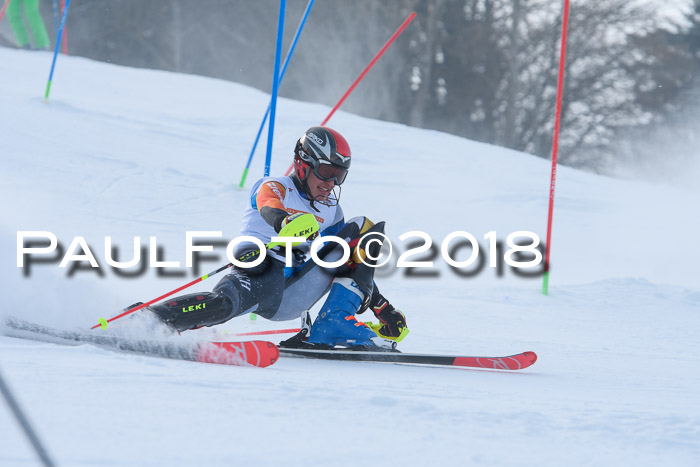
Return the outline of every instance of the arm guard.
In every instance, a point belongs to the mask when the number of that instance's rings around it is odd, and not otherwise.
[[[256,196],[256,201],[257,207],[263,219],[279,233],[284,219],[288,214],[284,208],[283,200],[286,193],[283,185],[274,181],[269,181],[262,184]]]

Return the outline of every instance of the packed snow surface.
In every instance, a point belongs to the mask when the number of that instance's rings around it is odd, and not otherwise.
[[[540,358],[532,368],[515,372],[285,359],[266,369],[210,365],[118,353],[87,345],[63,346],[0,336],[0,370],[58,465],[348,465],[500,465],[505,466],[700,465],[700,314],[698,190],[691,187],[625,181],[558,167],[553,233],[550,295],[541,294],[541,276],[522,278],[505,265],[500,276],[489,264],[488,231],[504,242],[512,231],[531,231],[545,238],[549,192],[550,162],[533,156],[433,131],[415,129],[338,112],[329,123],[350,141],[354,163],[340,198],[347,218],[362,215],[385,222],[397,254],[407,250],[399,235],[418,230],[429,234],[438,248],[449,232],[467,231],[478,239],[486,266],[471,277],[458,276],[437,255],[430,277],[409,276],[404,269],[381,269],[377,281],[384,295],[405,312],[411,333],[399,347],[407,352],[502,356],[532,349]],[[0,234],[3,294],[2,313],[64,329],[87,328],[136,301],[147,301],[227,263],[222,248],[197,271],[185,267],[185,231],[222,231],[222,240],[235,238],[251,185],[263,173],[265,140],[261,141],[245,190],[236,188],[270,95],[235,83],[192,76],[114,66],[74,57],[59,57],[50,101],[42,99],[51,54],[0,49],[0,154],[2,165]],[[17,268],[17,231],[51,231],[66,250],[75,237],[83,237],[101,267],[95,271],[85,260],[72,275],[56,261]],[[296,138],[328,114],[326,106],[279,99],[271,171],[279,175],[288,167]],[[105,236],[119,247],[122,262],[133,256],[135,236],[147,250],[150,237],[156,237],[163,261],[181,262],[163,278],[153,268],[135,278],[122,278],[105,263]],[[34,465],[37,459],[6,405],[0,402],[0,465]],[[218,333],[297,327],[297,322],[252,321],[245,315],[215,328]],[[187,291],[210,290],[220,278],[212,277]],[[185,333],[181,339],[206,338],[211,329]],[[468,250],[463,248],[456,259],[466,259]]]

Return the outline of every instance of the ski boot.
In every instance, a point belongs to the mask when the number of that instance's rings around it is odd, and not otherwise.
[[[170,328],[178,332],[196,329],[206,326],[213,326],[227,321],[233,317],[237,308],[228,296],[217,292],[203,292],[185,295],[151,306],[148,309]]]
[[[381,338],[364,323],[357,321],[355,314],[361,305],[364,297],[363,293],[355,283],[349,278],[336,278],[333,283],[329,295],[310,329],[308,343],[321,348],[331,349],[337,346],[348,347],[354,350],[391,350],[395,348],[396,342]]]

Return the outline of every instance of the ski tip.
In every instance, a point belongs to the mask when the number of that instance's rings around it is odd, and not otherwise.
[[[527,351],[522,353],[524,354],[523,355],[529,363],[528,367],[532,365],[537,361],[538,357],[536,353],[532,351]]]
[[[259,355],[256,366],[261,367],[266,367],[271,365],[277,362],[280,354],[279,349],[276,344],[268,341],[251,341],[256,347],[258,351]]]
[[[527,351],[513,357],[519,362],[519,367],[509,369],[522,369],[527,368],[533,365],[537,361],[538,357],[536,353],[532,351]]]
[[[235,355],[242,355],[248,365],[259,367],[267,367],[277,362],[279,358],[279,349],[274,343],[267,341],[261,341],[253,341],[231,342],[221,343],[227,350]]]
[[[519,370],[530,367],[537,361],[537,356],[535,352],[529,351],[506,357],[456,357],[452,366],[477,367],[500,370]]]
[[[274,343],[266,341],[244,341],[240,342],[212,342],[201,345],[197,355],[196,360],[201,362],[240,366],[246,366],[267,367],[277,362],[279,358],[279,350]]]

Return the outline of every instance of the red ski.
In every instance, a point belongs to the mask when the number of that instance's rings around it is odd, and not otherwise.
[[[208,342],[200,344],[197,350],[195,360],[199,362],[233,365],[250,365],[260,367],[266,367],[275,363],[279,357],[279,351],[276,345],[267,341],[247,341],[245,342]]]
[[[518,370],[529,367],[535,363],[537,359],[535,352],[529,351],[506,357],[455,357],[452,366],[473,367],[494,369],[511,370]]]

